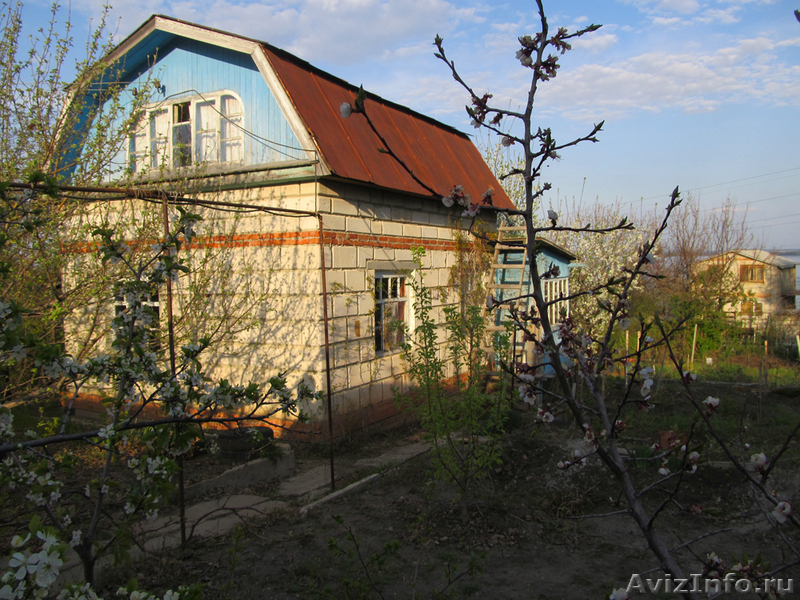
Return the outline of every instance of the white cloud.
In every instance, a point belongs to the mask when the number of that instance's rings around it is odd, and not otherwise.
[[[695,21],[706,24],[717,22],[725,24],[731,24],[739,22],[741,20],[736,14],[741,9],[738,7],[732,7],[722,10],[712,9],[708,9],[704,11],[698,16],[694,18]]]
[[[351,64],[371,59],[377,52],[379,56],[406,55],[423,42],[430,42],[436,33],[446,34],[462,23],[480,23],[485,20],[483,8],[461,8],[445,0],[279,0],[245,4],[230,0],[119,0],[114,3],[113,15],[121,19],[123,35],[127,35],[153,13],[161,13],[268,42],[294,53],[311,62]],[[99,14],[100,0],[77,0],[72,6],[89,14]]]
[[[573,41],[573,47],[576,49],[587,50],[593,53],[599,53],[607,50],[618,44],[618,37],[614,34],[599,34],[595,33],[584,36]]]
[[[624,0],[629,4],[636,6],[640,10],[646,12],[678,13],[685,14],[690,14],[696,12],[700,7],[698,0]]]
[[[682,18],[676,17],[669,18],[661,17],[655,17],[652,19],[652,23],[658,26],[670,27],[679,25],[684,22]]]
[[[763,105],[800,105],[800,67],[779,62],[774,55],[775,49],[784,42],[774,42],[764,38],[742,40],[736,45],[701,54],[658,52],[646,53],[611,65],[589,64],[562,73],[549,85],[542,88],[540,102],[549,111],[557,111],[573,118],[596,119],[612,116],[620,117],[633,112],[677,109],[689,113],[710,112],[727,103],[757,103]]]

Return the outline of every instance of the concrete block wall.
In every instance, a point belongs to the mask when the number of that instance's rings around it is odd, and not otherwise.
[[[287,372],[290,386],[303,381],[313,389],[323,391],[326,385],[318,219],[311,217],[262,212],[232,213],[200,209],[206,219],[186,255],[195,272],[181,278],[174,291],[174,310],[179,327],[179,343],[223,326],[235,330],[203,363],[212,379],[226,378],[234,382],[265,382],[278,372]],[[467,227],[455,209],[446,209],[440,202],[342,182],[330,181],[295,183],[209,193],[205,199],[320,212],[323,216],[329,321],[331,372],[335,419],[350,426],[391,417],[394,390],[406,391],[412,386],[398,351],[375,353],[373,284],[375,271],[412,267],[412,248],[420,246],[427,250],[421,261],[425,287],[437,288],[434,294],[434,317],[441,320],[441,308],[448,300],[449,269],[456,263],[455,230]],[[323,422],[327,416],[325,401],[303,407],[316,422]],[[73,316],[73,334],[78,334],[86,315]],[[201,291],[202,301],[189,302],[191,287]],[[114,219],[122,223],[131,216],[117,212]],[[233,325],[222,320],[229,313],[236,315]],[[106,320],[113,318],[113,303],[109,303]],[[494,215],[485,215],[487,226]]]
[[[455,245],[456,230],[469,227],[455,210],[448,209],[434,199],[412,197],[344,183],[326,183],[320,186],[318,204],[325,225],[326,239],[331,245],[331,261],[327,274],[331,321],[331,353],[335,378],[334,415],[344,423],[366,425],[373,421],[393,417],[392,400],[396,391],[407,392],[412,386],[399,351],[377,353],[375,349],[373,280],[376,271],[391,271],[394,264],[399,270],[413,266],[412,247],[423,247],[427,250],[422,260],[423,283],[427,288],[434,288],[434,317],[441,323],[443,316],[441,309],[445,304],[455,301],[454,291],[448,288],[450,269],[457,261]],[[406,311],[409,315],[413,310],[409,301]],[[413,332],[412,315],[408,321]]]

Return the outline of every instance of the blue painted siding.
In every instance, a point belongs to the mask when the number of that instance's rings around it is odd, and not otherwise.
[[[523,250],[513,250],[501,250],[498,256],[498,263],[506,265],[518,265],[518,268],[496,269],[495,274],[495,283],[503,285],[519,285],[522,276],[522,294],[532,294],[534,290],[531,280],[529,262],[522,266]],[[537,265],[539,273],[549,270],[552,264],[560,268],[559,279],[568,279],[570,268],[569,262],[562,254],[554,252],[545,246],[537,254]],[[517,297],[518,293],[517,289],[502,289],[496,291],[495,296],[498,302]],[[510,318],[506,308],[501,308],[494,311],[494,324],[499,326]],[[533,305],[533,300],[529,298],[521,301],[518,306],[527,307]],[[550,279],[549,282],[556,283],[558,279]]]
[[[172,103],[183,98],[195,98],[225,90],[234,92],[242,101],[244,112],[244,166],[306,158],[306,154],[300,148],[300,144],[283,115],[272,93],[249,55],[183,38],[173,38],[171,43],[158,49],[156,63],[152,70],[151,78],[158,80],[161,86],[152,99],[153,103]],[[128,89],[141,88],[147,79],[146,69],[134,68],[124,79],[129,82]],[[115,161],[120,171],[127,166],[127,148],[122,148]]]
[[[561,255],[552,252],[546,248],[537,253],[537,266],[540,273],[549,269],[551,264],[559,267],[560,271],[560,277],[569,277],[569,262]],[[498,270],[496,273],[496,283],[501,284],[519,284],[521,275],[524,277],[523,282],[523,290],[527,289],[528,291],[522,293],[532,293],[533,291],[530,279],[530,265],[526,264],[523,275],[523,269],[512,269]],[[500,264],[513,265],[521,265],[523,253],[521,250],[506,250],[499,253],[498,260]]]

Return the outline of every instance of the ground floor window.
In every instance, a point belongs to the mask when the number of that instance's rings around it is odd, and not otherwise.
[[[146,307],[152,310],[149,316],[151,322],[147,325],[148,333],[148,346],[151,351],[156,352],[162,349],[160,334],[160,304],[158,291],[151,294],[147,294],[141,302],[142,307]],[[127,303],[120,290],[114,297],[115,303],[115,317],[126,311],[130,311],[131,307]]]
[[[394,272],[376,272],[374,284],[375,316],[374,331],[376,352],[390,352],[399,348],[404,342],[405,329],[408,324],[406,286],[406,275]]]
[[[744,316],[763,316],[763,307],[762,303],[758,302],[745,301],[741,303],[741,314]]]

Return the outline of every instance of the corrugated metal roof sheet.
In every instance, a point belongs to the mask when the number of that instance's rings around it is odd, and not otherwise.
[[[325,161],[336,176],[371,183],[381,187],[423,195],[430,195],[393,157],[378,150],[383,146],[362,115],[355,114],[346,119],[340,116],[341,103],[354,103],[357,88],[279,49],[263,44],[266,55],[304,123],[316,141]],[[485,163],[476,147],[465,134],[407,108],[368,93],[365,108],[376,128],[386,140],[392,150],[419,179],[442,195],[447,195],[454,185],[462,185],[473,201],[479,201],[483,193],[491,186],[494,191],[494,206],[514,209],[513,204]]]
[[[756,249],[739,249],[730,251],[727,255],[737,254],[748,259],[772,265],[780,269],[796,267],[797,263],[791,260],[764,250]],[[701,262],[711,261],[725,255],[716,255],[702,260]]]

